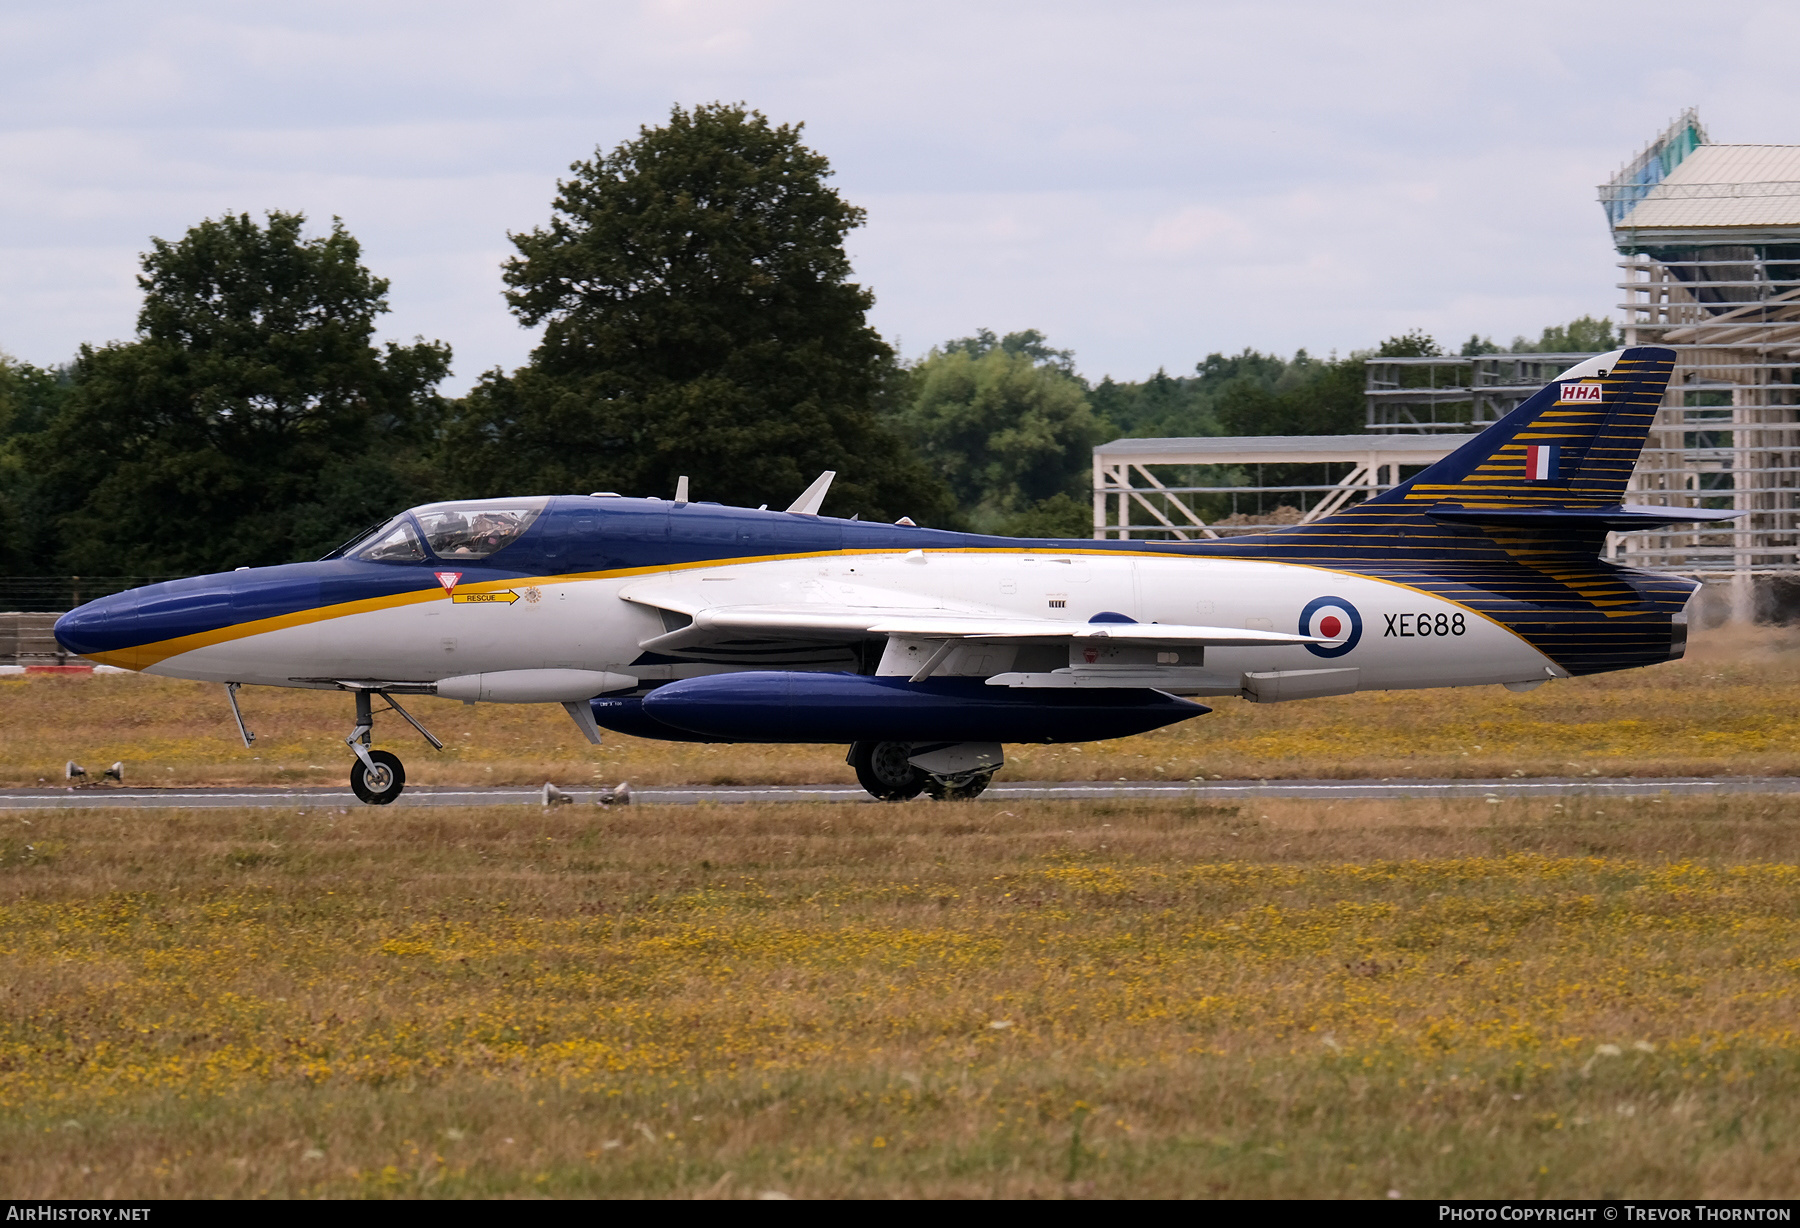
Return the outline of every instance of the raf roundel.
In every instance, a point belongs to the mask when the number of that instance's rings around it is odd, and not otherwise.
[[[1329,642],[1305,645],[1307,651],[1318,657],[1329,658],[1341,657],[1355,648],[1363,633],[1363,623],[1360,613],[1349,601],[1333,596],[1318,597],[1308,603],[1299,617],[1298,634],[1320,638]]]

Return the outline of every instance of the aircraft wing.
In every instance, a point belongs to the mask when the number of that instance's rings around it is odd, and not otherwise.
[[[1107,621],[1083,623],[1010,617],[987,619],[965,616],[910,617],[885,619],[868,628],[870,634],[924,638],[965,638],[1004,642],[1059,641],[1071,639],[1111,639],[1144,646],[1245,647],[1329,642],[1313,637],[1271,631],[1205,626]]]
[[[815,605],[716,606],[691,612],[668,611],[692,620],[640,643],[646,651],[674,654],[744,641],[848,641],[880,637],[931,640],[978,640],[998,644],[1051,643],[1082,639],[1107,639],[1139,646],[1237,647],[1291,645],[1326,642],[1315,637],[1240,628],[1121,622],[1077,622],[969,612]]]

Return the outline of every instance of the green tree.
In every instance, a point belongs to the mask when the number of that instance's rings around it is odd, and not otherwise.
[[[1436,340],[1419,328],[1415,328],[1404,334],[1389,338],[1380,344],[1376,356],[1381,357],[1439,357],[1444,354]]]
[[[1230,357],[1215,351],[1196,364],[1193,376],[1171,377],[1161,370],[1145,381],[1117,384],[1108,379],[1092,391],[1093,406],[1124,434],[1137,437],[1212,436],[1228,433],[1271,433],[1261,420],[1275,421],[1283,412],[1269,408],[1278,393],[1288,393],[1316,378],[1322,366],[1302,349],[1290,360],[1248,348]],[[1229,395],[1236,406],[1229,426],[1221,417],[1221,405]]]
[[[519,254],[505,264],[508,303],[523,323],[545,327],[529,364],[511,375],[491,371],[458,407],[446,439],[445,464],[469,493],[610,490],[666,494],[685,473],[695,497],[742,504],[786,502],[825,468],[839,471],[827,511],[926,520],[949,511],[944,488],[879,422],[875,406],[893,367],[892,351],[864,318],[874,296],[852,281],[843,239],[865,216],[827,186],[828,160],[800,142],[801,126],[777,126],[741,105],[711,104],[673,111],[668,123],[572,167],[573,177],[560,183],[550,223],[512,238]]]
[[[442,411],[433,389],[449,370],[450,350],[440,343],[371,345],[374,322],[386,309],[387,284],[361,265],[359,245],[335,218],[330,234],[306,240],[302,215],[271,211],[264,226],[245,214],[204,221],[173,242],[157,239],[142,260],[144,300],[134,341],[81,350],[61,405],[44,428],[17,441],[31,478],[27,513],[53,531],[40,549],[42,561],[81,573],[190,573],[315,557],[357,529],[430,491],[418,458]]]
[[[0,576],[28,571],[36,543],[24,510],[30,488],[29,471],[20,453],[19,441],[39,428],[53,412],[67,381],[64,373],[36,368],[0,351]]]
[[[1079,381],[1074,365],[1074,351],[1070,349],[1056,349],[1048,346],[1046,336],[1037,329],[1026,329],[999,337],[990,329],[980,328],[974,336],[954,339],[938,347],[944,353],[961,352],[973,358],[981,358],[996,350],[1025,357],[1035,364],[1052,367]]]
[[[945,480],[972,526],[984,531],[1010,531],[1012,521],[1061,495],[1066,502],[1029,521],[1023,531],[1067,521],[1066,500],[1084,497],[1092,463],[1092,448],[1108,433],[1092,412],[1081,384],[1064,370],[1059,350],[1037,357],[1021,348],[988,347],[978,355],[954,342],[952,348],[932,351],[914,370],[913,396],[898,425],[926,461]]]
[[[1090,401],[1096,413],[1105,420],[1115,435],[1131,437],[1211,436],[1221,433],[1215,412],[1217,387],[1204,376],[1175,377],[1160,369],[1144,381],[1117,383],[1108,377],[1090,391]],[[1221,357],[1215,354],[1208,361]]]
[[[1078,498],[1066,493],[1058,493],[1003,521],[998,531],[1006,536],[1034,538],[1091,538],[1093,526],[1091,498],[1085,494]]]
[[[1366,419],[1364,353],[1355,353],[1344,359],[1316,360],[1302,349],[1273,382],[1240,376],[1224,387],[1218,398],[1217,416],[1227,435],[1308,435],[1361,433]]]
[[[1225,386],[1242,379],[1248,379],[1266,386],[1272,391],[1275,383],[1285,375],[1289,366],[1289,362],[1273,354],[1263,354],[1247,347],[1239,354],[1228,357],[1217,352],[1210,354],[1196,365],[1196,375],[1202,386],[1215,397]],[[1303,349],[1296,357],[1296,362],[1306,353]]]
[[[0,442],[39,431],[54,415],[70,383],[69,368],[39,368],[0,352]]]
[[[1622,343],[1610,321],[1584,315],[1564,325],[1546,327],[1535,342],[1521,335],[1514,339],[1510,350],[1515,353],[1596,353],[1616,349]]]

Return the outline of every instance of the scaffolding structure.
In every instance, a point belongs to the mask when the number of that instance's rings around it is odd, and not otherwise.
[[[1445,456],[1473,436],[1437,433],[1405,435],[1277,436],[1122,439],[1095,447],[1093,474],[1094,539],[1101,540],[1198,540],[1222,535],[1195,510],[1195,495],[1221,496],[1224,501],[1254,503],[1251,511],[1235,506],[1228,534],[1255,533],[1294,523],[1308,523],[1388,489],[1406,477]],[[1265,466],[1324,468],[1324,481],[1267,485],[1251,475]],[[1332,469],[1349,469],[1335,480],[1329,480]]]
[[[1800,572],[1800,283],[1800,146],[1714,145],[1690,110],[1598,191],[1621,260],[1625,343],[1668,346],[1678,355],[1669,390],[1632,481],[1632,502],[1736,509],[1742,516],[1701,530],[1635,533],[1615,539],[1612,554],[1625,563],[1688,575],[1724,589],[1734,621],[1779,615]]]
[[[1366,378],[1367,430],[1380,432],[1478,431],[1496,422],[1562,372],[1594,355],[1590,353],[1500,353],[1474,356],[1418,358],[1382,357],[1368,360]]]

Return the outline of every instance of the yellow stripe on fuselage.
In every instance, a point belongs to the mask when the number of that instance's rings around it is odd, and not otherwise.
[[[260,634],[359,614],[451,598],[440,586],[410,592],[320,606],[118,650],[85,654],[90,660],[140,671],[187,652]],[[800,559],[905,553],[892,549],[870,549],[809,552],[763,556],[751,556],[534,577],[517,577],[456,586],[458,595],[502,592],[519,585],[541,585],[631,577],[703,568]],[[978,553],[1136,555],[1155,557],[1155,552],[1088,550],[1015,550],[976,548],[951,548],[933,553]]]

